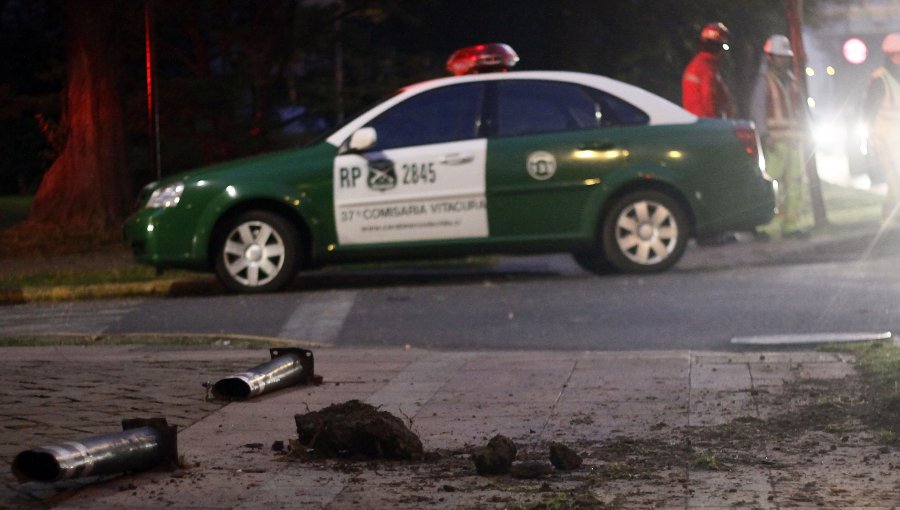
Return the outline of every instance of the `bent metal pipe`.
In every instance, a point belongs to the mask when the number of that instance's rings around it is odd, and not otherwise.
[[[24,451],[15,456],[12,466],[13,474],[21,481],[51,482],[68,479],[144,470],[163,465],[172,468],[177,466],[178,460],[176,427],[168,425],[164,418],[122,420],[123,432],[92,437],[76,441],[69,441]]]
[[[271,361],[252,368],[248,371],[230,376],[216,382],[212,389],[215,397],[230,400],[243,400],[251,398],[263,393],[302,383],[309,383],[315,381],[314,370],[314,359],[311,351],[298,348],[274,348],[270,350]]]

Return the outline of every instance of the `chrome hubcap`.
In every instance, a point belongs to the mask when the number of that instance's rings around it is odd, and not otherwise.
[[[230,232],[226,239],[223,254],[226,269],[232,278],[243,285],[252,287],[264,285],[274,279],[279,273],[285,261],[285,247],[284,242],[280,235],[268,224],[260,221],[250,221],[240,225]]]
[[[254,262],[258,262],[262,257],[263,253],[263,249],[259,245],[253,244],[247,248],[245,252],[245,256],[249,261]]]
[[[670,210],[657,201],[643,200],[632,203],[621,211],[616,221],[615,240],[622,254],[635,263],[642,265],[652,265],[662,262],[671,255],[677,246],[678,238],[678,225]]]

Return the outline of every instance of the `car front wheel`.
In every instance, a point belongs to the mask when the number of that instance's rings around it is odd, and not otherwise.
[[[605,258],[609,264],[622,271],[642,273],[662,271],[671,267],[681,258],[686,247],[689,231],[687,216],[680,204],[668,195],[657,191],[648,190],[631,193],[617,200],[603,221],[602,232],[602,242]]]
[[[216,246],[215,271],[221,282],[230,290],[240,292],[266,292],[278,290],[288,284],[296,274],[299,262],[299,240],[297,231],[289,222],[279,215],[265,211],[250,211],[240,215],[225,224]]]

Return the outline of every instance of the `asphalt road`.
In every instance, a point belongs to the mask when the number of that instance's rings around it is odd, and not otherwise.
[[[290,291],[260,296],[219,295],[175,298],[156,298],[20,305],[0,308],[0,329],[4,335],[154,333],[198,333],[260,335],[354,347],[407,345],[443,349],[540,349],[591,350],[696,349],[720,350],[741,349],[729,342],[739,336],[889,331],[900,331],[900,263],[896,239],[870,254],[861,247],[824,253],[812,251],[800,257],[741,263],[739,248],[709,249],[695,247],[673,271],[649,276],[623,275],[598,276],[582,271],[565,255],[497,259],[489,265],[419,265],[388,268],[321,271],[302,276]]]

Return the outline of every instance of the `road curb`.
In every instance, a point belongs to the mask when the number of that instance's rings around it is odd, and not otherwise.
[[[75,285],[47,287],[29,287],[0,291],[0,305],[22,304],[37,302],[56,302],[78,300],[156,296],[169,296],[191,294],[208,294],[217,288],[214,281],[203,279],[171,279],[145,282],[132,282],[107,284]]]
[[[92,347],[118,345],[150,345],[162,347],[181,346],[196,346],[229,348],[245,346],[250,348],[295,347],[310,349],[334,349],[333,344],[308,340],[282,338],[267,336],[240,334],[198,333],[136,333],[92,334],[64,333],[24,335],[19,334],[7,336],[0,332],[0,347],[26,347],[71,346]]]

